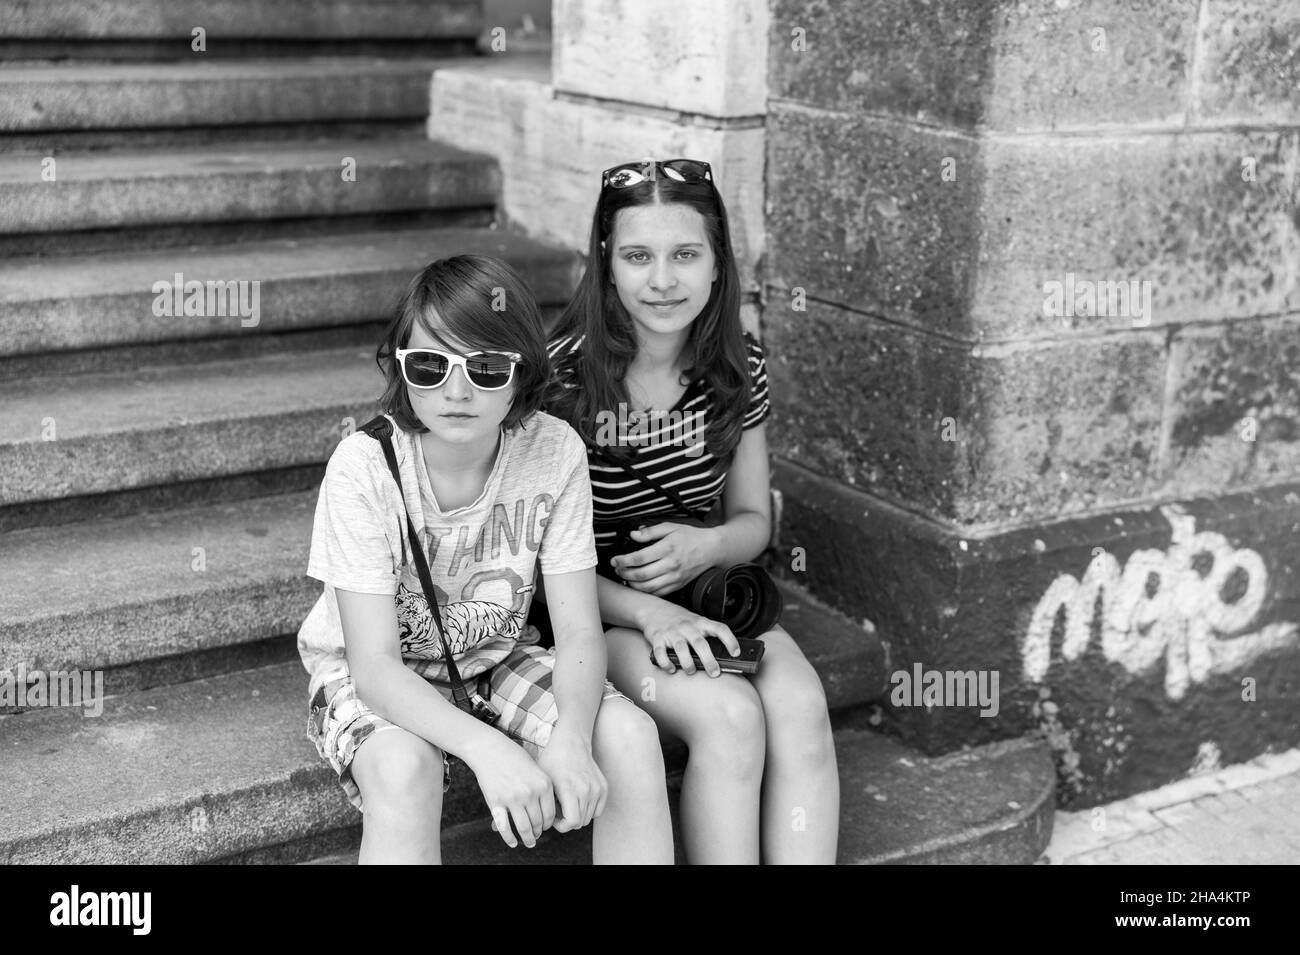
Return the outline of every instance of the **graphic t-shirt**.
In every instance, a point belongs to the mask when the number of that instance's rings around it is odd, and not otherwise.
[[[478,500],[464,507],[443,511],[435,500],[418,435],[394,426],[393,443],[406,501],[428,562],[451,652],[465,680],[501,662],[522,639],[539,564],[543,574],[564,574],[595,566],[591,496],[585,448],[571,426],[541,411],[521,426],[503,432],[493,467]],[[299,629],[299,653],[311,677],[310,692],[348,673],[335,589],[394,597],[403,662],[428,680],[448,680],[441,644],[409,550],[402,500],[379,441],[359,431],[342,440],[330,458],[317,503],[307,574],[325,584],[322,595]]]

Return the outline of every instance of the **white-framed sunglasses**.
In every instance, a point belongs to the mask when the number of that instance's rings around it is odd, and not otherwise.
[[[477,352],[462,356],[430,348],[398,348],[395,353],[404,381],[413,388],[424,390],[437,388],[445,384],[453,368],[460,367],[468,381],[481,391],[494,391],[504,389],[511,383],[516,365],[523,361],[519,353]]]

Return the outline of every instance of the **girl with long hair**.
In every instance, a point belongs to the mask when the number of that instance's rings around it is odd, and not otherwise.
[[[725,209],[707,162],[680,160],[629,162],[605,171],[591,227],[587,270],[551,338],[555,377],[545,407],[574,427],[587,443],[599,564],[598,600],[605,623],[610,680],[654,718],[661,731],[683,740],[690,750],[681,795],[683,840],[692,863],[832,863],[837,849],[839,798],[837,767],[826,701],[819,678],[795,642],[779,625],[762,636],[767,651],[755,676],[723,674],[707,639],[714,636],[733,654],[738,646],[727,626],[663,599],[708,569],[752,560],[768,546],[770,535],[770,483],[764,423],[769,407],[764,349],[740,322],[740,284]],[[670,517],[677,502],[702,515],[710,507],[722,512],[714,527]]]

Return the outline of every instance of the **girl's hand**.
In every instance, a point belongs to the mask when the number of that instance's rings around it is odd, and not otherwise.
[[[493,828],[511,849],[519,844],[511,830],[511,821],[527,848],[533,848],[542,832],[553,825],[556,810],[550,777],[526,752],[502,733],[493,733],[496,738],[477,748],[472,758],[464,757],[474,774],[493,818]]]
[[[719,541],[718,529],[664,522],[633,531],[631,537],[636,542],[650,544],[635,552],[615,557],[612,562],[615,570],[634,589],[658,596],[681,588],[715,564]]]
[[[651,649],[656,665],[670,673],[676,670],[668,658],[667,649],[673,649],[684,673],[693,674],[696,669],[690,650],[694,647],[704,669],[711,678],[721,676],[721,670],[706,639],[711,636],[719,638],[732,656],[739,655],[739,644],[727,626],[662,600],[645,622],[642,632]]]
[[[608,789],[607,781],[592,757],[590,747],[575,735],[566,733],[561,727],[557,726],[538,760],[538,764],[552,780],[559,813],[553,825],[557,833],[585,827],[604,811]]]

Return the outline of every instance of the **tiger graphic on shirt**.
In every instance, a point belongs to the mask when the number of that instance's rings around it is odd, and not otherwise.
[[[456,658],[491,638],[519,640],[525,620],[525,611],[513,611],[495,602],[487,600],[466,600],[452,603],[442,603],[442,623],[451,652]],[[443,657],[441,642],[425,596],[399,583],[396,598],[401,649],[404,658],[439,660]],[[533,590],[530,586],[517,589],[516,594],[524,594]]]

